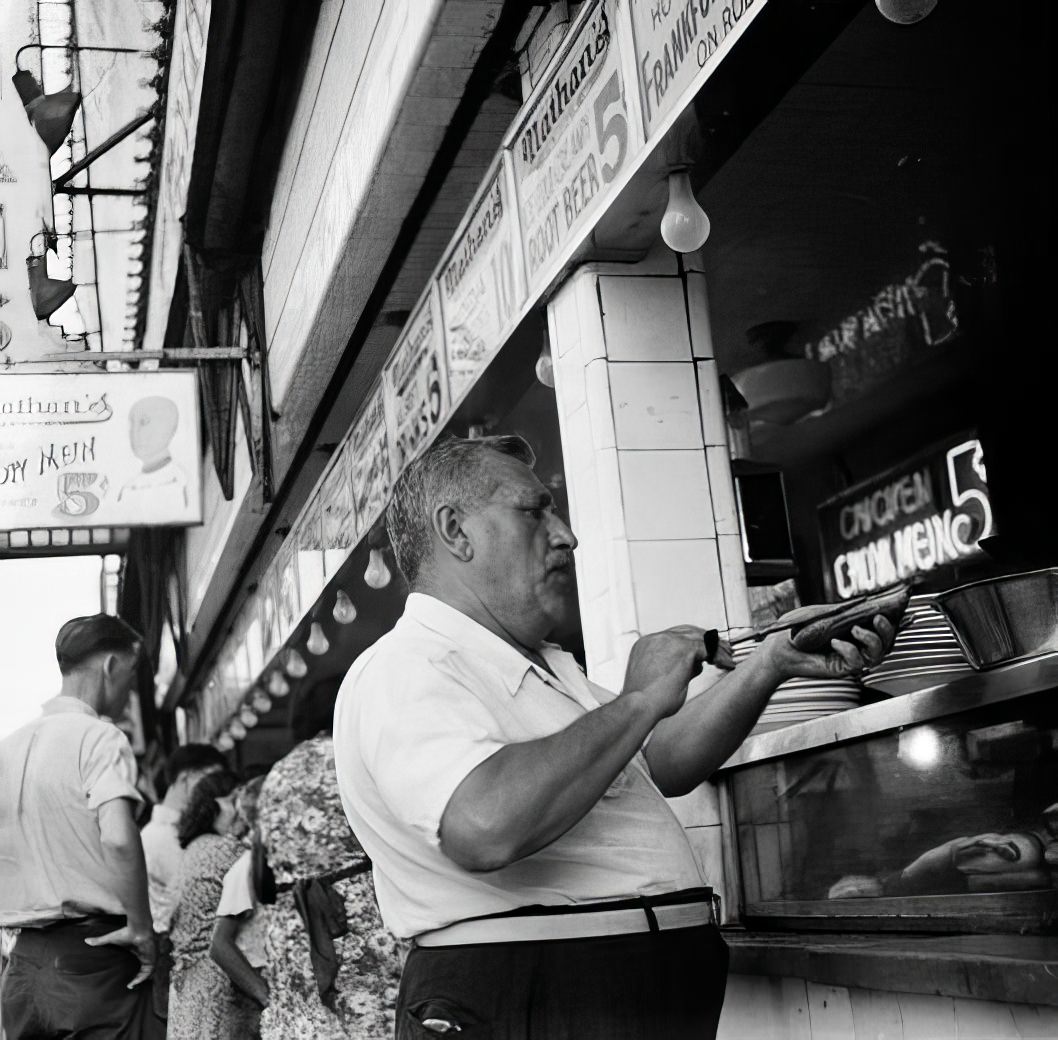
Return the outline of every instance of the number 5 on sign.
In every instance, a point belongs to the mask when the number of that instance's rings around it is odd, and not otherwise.
[[[615,178],[622,166],[627,153],[628,137],[628,124],[626,116],[626,107],[621,92],[619,73],[615,70],[598,94],[594,103],[594,114],[598,154],[603,159],[602,170],[603,183],[609,183]],[[617,144],[616,155],[612,162],[607,161],[607,151],[612,140],[616,140]],[[615,106],[619,106],[618,110],[607,116],[608,111]]]

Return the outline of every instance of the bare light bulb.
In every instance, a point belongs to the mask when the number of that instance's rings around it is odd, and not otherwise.
[[[223,732],[216,738],[215,745],[220,751],[224,752],[231,751],[234,747],[235,741],[229,732]]]
[[[386,564],[382,551],[378,549],[370,549],[369,562],[364,575],[365,583],[375,589],[382,589],[390,583],[391,574]]]
[[[875,0],[876,5],[881,14],[888,20],[894,23],[904,25],[916,23],[930,14],[937,4],[937,0]]]
[[[306,643],[306,649],[315,656],[321,656],[326,653],[330,648],[330,644],[319,622],[313,621],[310,627],[310,633]]]
[[[247,733],[246,727],[239,719],[235,719],[229,724],[228,731],[233,740],[240,741],[246,737]]]
[[[357,616],[357,612],[355,606],[346,592],[340,588],[336,593],[336,598],[332,613],[334,620],[340,624],[349,624],[355,620]]]
[[[248,729],[255,727],[258,722],[258,716],[250,706],[244,706],[239,713],[239,721]]]
[[[535,365],[535,374],[540,383],[547,387],[554,389],[555,385],[553,361],[549,347],[545,345],[541,351]]]
[[[268,692],[274,697],[281,698],[286,696],[290,691],[290,686],[280,670],[274,670],[271,675],[268,682]]]
[[[693,195],[688,170],[684,168],[670,172],[668,176],[669,199],[660,227],[662,238],[669,247],[678,253],[690,253],[700,249],[709,236],[711,224],[708,217]]]
[[[268,712],[272,705],[268,694],[263,691],[259,691],[254,694],[251,704],[254,710],[260,714],[264,714]]]
[[[286,671],[289,676],[293,678],[302,678],[308,673],[308,667],[304,659],[296,649],[291,649],[288,653],[286,659]]]

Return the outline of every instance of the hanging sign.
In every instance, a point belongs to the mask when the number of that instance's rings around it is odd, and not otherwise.
[[[979,540],[992,534],[993,526],[982,447],[977,437],[967,436],[937,446],[901,466],[830,499],[819,507],[819,529],[828,590],[836,599],[848,599],[976,555]]]
[[[351,472],[351,482],[356,522],[354,542],[359,540],[386,506],[392,484],[390,450],[382,385],[377,383],[352,430],[343,452],[347,457]]]
[[[765,5],[765,0],[630,0],[639,90],[647,139],[651,138],[659,123],[674,109],[682,109],[698,91],[742,33]]]
[[[524,277],[517,239],[516,216],[511,207],[509,169],[502,152],[485,181],[484,187],[463,223],[441,265],[437,279],[442,306],[451,399],[456,402],[474,382],[505,340],[511,323],[525,299]]]
[[[531,99],[508,142],[516,185],[527,280],[531,293],[541,290],[566,258],[565,247],[588,231],[608,191],[629,158],[629,118],[612,2],[590,4],[551,70]]]
[[[408,322],[383,371],[383,385],[393,474],[398,475],[429,441],[447,418],[449,399],[445,349],[435,294],[430,288]]]
[[[71,527],[109,527],[189,525],[201,522],[199,423],[195,374],[190,372],[5,375],[0,382],[0,530]]]
[[[348,446],[347,442],[337,453],[334,462],[324,477],[320,490],[323,518],[323,550],[325,575],[328,579],[335,573],[351,552],[356,536],[356,517]]]

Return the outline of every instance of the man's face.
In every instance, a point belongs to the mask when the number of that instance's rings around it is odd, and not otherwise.
[[[576,587],[572,552],[578,542],[570,528],[556,512],[551,494],[529,467],[512,457],[492,452],[484,465],[486,476],[496,481],[495,489],[485,503],[465,517],[463,525],[473,549],[471,572],[477,594],[502,624],[517,637],[531,645],[546,636],[565,621],[574,605]]]
[[[175,429],[172,417],[167,410],[139,402],[130,410],[130,444],[133,452],[142,462],[150,462],[166,454]]]

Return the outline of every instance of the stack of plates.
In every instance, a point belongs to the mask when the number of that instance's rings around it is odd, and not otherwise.
[[[860,690],[856,681],[850,678],[840,679],[819,679],[795,678],[782,683],[770,699],[751,733],[759,733],[856,707],[860,702]],[[737,665],[756,650],[757,643],[745,643],[733,648],[733,655]]]
[[[873,690],[890,695],[900,695],[944,683],[974,671],[967,661],[946,618],[938,611],[922,603],[924,597],[912,597],[910,601],[906,617],[913,621],[900,630],[890,652],[880,664],[862,677],[862,683]]]

